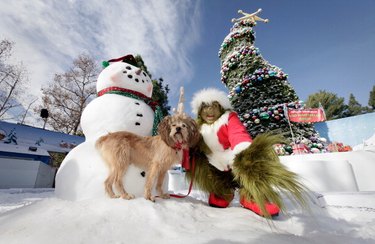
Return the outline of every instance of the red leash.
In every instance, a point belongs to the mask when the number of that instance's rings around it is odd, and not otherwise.
[[[184,198],[188,196],[191,192],[193,184],[194,177],[195,167],[195,158],[193,155],[192,162],[192,176],[191,181],[189,187],[188,193],[185,195],[170,194],[171,197],[178,198]]]

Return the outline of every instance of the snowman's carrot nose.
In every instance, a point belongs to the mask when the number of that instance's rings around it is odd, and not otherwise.
[[[138,75],[140,75],[140,74],[142,70],[140,69],[139,69],[134,72]]]

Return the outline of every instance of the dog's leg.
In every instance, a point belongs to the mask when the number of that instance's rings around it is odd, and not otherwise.
[[[115,173],[113,169],[110,169],[110,171],[109,175],[105,181],[104,183],[105,187],[105,190],[107,194],[108,194],[110,198],[118,198],[119,196],[114,193],[112,188],[115,177]]]
[[[151,162],[151,166],[150,167],[149,172],[146,173],[146,180],[145,185],[144,198],[148,200],[155,201],[155,197],[151,195],[152,188],[154,184],[154,182],[158,172],[158,167],[155,167],[155,163],[153,162]]]
[[[159,172],[159,175],[157,180],[156,189],[160,197],[164,199],[169,199],[170,197],[171,196],[167,193],[164,193],[163,189],[162,188],[167,171],[168,170],[163,170]]]
[[[118,164],[119,166],[115,176],[115,186],[116,188],[120,194],[121,198],[128,200],[136,198],[135,197],[135,196],[131,194],[127,193],[124,187],[123,181],[123,177],[125,174],[128,168],[128,163],[123,162]]]

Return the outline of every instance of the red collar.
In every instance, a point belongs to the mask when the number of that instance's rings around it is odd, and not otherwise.
[[[181,151],[182,147],[183,143],[181,142],[176,142],[174,146],[172,148],[179,151],[180,149]]]
[[[177,142],[172,148],[178,151],[182,150],[182,157],[181,164],[184,169],[188,171],[189,169],[190,171],[190,163],[189,148],[182,148],[183,143],[181,143]]]

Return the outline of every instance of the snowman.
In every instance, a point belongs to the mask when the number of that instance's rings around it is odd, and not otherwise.
[[[108,169],[95,147],[95,143],[98,138],[111,132],[122,131],[128,131],[143,136],[150,136],[156,132],[157,125],[161,118],[161,111],[151,99],[153,88],[151,79],[146,72],[137,67],[136,61],[132,55],[128,55],[123,57],[103,62],[104,70],[99,74],[96,86],[98,97],[96,98],[87,105],[81,116],[81,126],[85,137],[85,141],[76,147],[67,155],[57,173],[56,178],[56,188],[55,192],[58,197],[69,200],[78,200],[98,198],[105,198],[104,182],[108,174]],[[124,182],[126,189],[137,197],[143,196],[143,192],[145,180],[145,172],[141,169],[131,165],[125,176]]]
[[[88,104],[83,113],[81,119],[81,126],[87,140],[94,140],[103,135],[116,131],[129,131],[139,135],[146,136],[150,135],[156,129],[154,125],[154,113],[153,109],[156,109],[155,105],[151,99],[153,89],[153,85],[151,79],[146,73],[136,66],[136,62],[132,54],[118,59],[112,59],[104,64],[112,63],[100,73],[96,85],[98,97]]]

